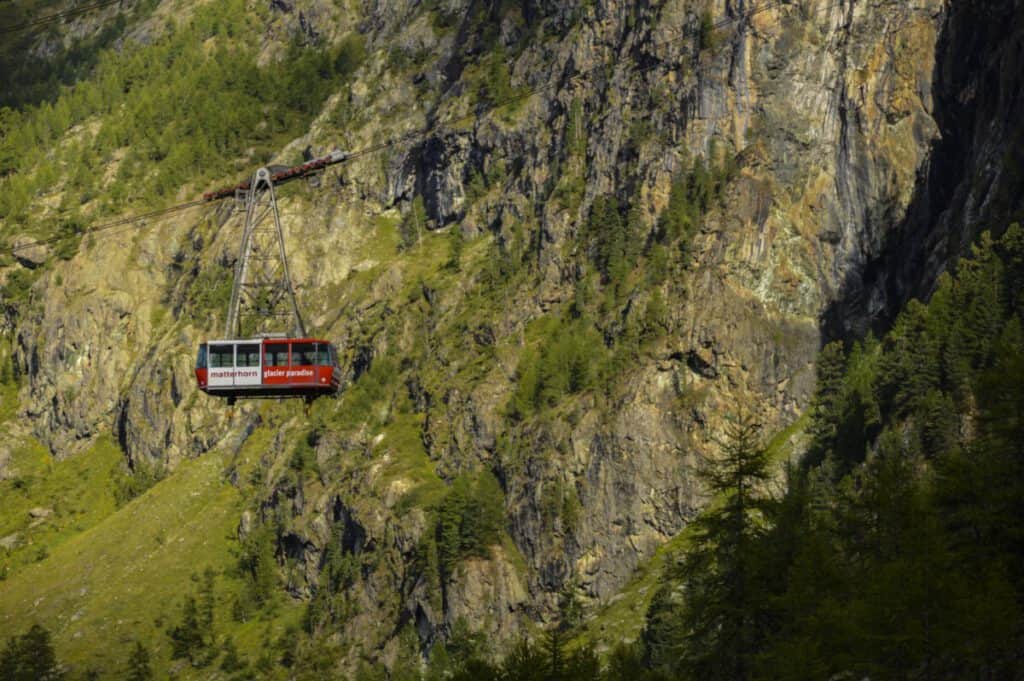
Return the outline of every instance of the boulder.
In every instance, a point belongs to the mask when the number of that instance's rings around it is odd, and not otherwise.
[[[49,246],[40,242],[37,238],[23,234],[15,237],[12,243],[12,253],[19,264],[29,269],[35,269],[44,264],[51,254],[51,250]]]

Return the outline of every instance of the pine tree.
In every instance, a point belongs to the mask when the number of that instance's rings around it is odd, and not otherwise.
[[[243,542],[239,563],[240,570],[249,577],[246,599],[254,606],[264,607],[273,603],[278,580],[277,575],[277,564],[274,552],[274,532],[270,526],[263,525],[253,531]]]
[[[520,681],[547,681],[551,678],[548,674],[550,662],[550,656],[525,640],[521,640],[512,649],[502,662],[501,675],[494,674],[480,678],[484,679],[489,678],[493,679],[497,678]],[[466,681],[474,677],[465,676]]]
[[[623,222],[617,200],[612,196],[601,196],[596,198],[585,226],[586,247],[589,258],[601,276],[602,283],[616,288],[622,283],[628,271],[627,258],[627,239],[626,226]]]
[[[204,648],[203,632],[196,600],[193,596],[186,596],[183,604],[182,619],[179,624],[168,631],[168,635],[171,639],[172,645],[172,658],[186,658],[195,663]]]
[[[517,377],[516,388],[511,399],[509,407],[512,417],[522,419],[532,414],[538,405],[539,401],[540,376],[539,369],[539,358],[535,350],[527,349],[522,354],[516,371]]]
[[[656,288],[652,293],[647,303],[643,323],[643,337],[646,339],[654,339],[664,334],[668,329],[668,311],[660,288]]]
[[[767,453],[760,440],[760,428],[750,416],[741,416],[729,426],[721,457],[715,462],[707,462],[699,472],[710,493],[720,501],[698,518],[692,548],[675,571],[683,591],[682,628],[685,633],[680,649],[679,671],[694,679],[741,681],[752,678],[752,666],[765,634],[763,618],[766,596],[757,564],[757,540],[763,535],[766,498],[762,488],[769,476]]]
[[[565,640],[564,632],[558,626],[549,628],[545,635],[544,640],[545,652],[547,656],[547,677],[553,680],[561,680],[565,672]]]
[[[39,624],[35,624],[24,634],[19,637],[11,637],[0,655],[0,681],[58,681],[64,678],[51,643],[49,632]]]
[[[816,388],[810,409],[811,420],[808,430],[812,440],[806,460],[809,464],[817,464],[824,460],[834,446],[843,412],[842,405],[843,383],[846,360],[841,341],[827,344],[820,352],[816,366]]]
[[[702,155],[697,157],[688,180],[688,198],[691,205],[702,214],[707,212],[714,194],[714,179]]]
[[[1005,278],[1004,290],[1010,313],[1015,315],[1019,318],[1024,319],[1024,230],[1019,223],[1012,223],[997,243],[996,247],[1004,266]]]
[[[667,579],[659,587],[652,599],[645,617],[645,625],[642,633],[643,655],[646,666],[663,671],[675,670],[678,666],[680,656],[687,632],[685,626],[685,614],[679,587],[674,579]],[[677,576],[679,571],[678,566],[674,566],[670,576]]]
[[[244,669],[247,665],[239,655],[233,638],[227,638],[222,647],[224,655],[219,668],[229,674]]]
[[[691,235],[694,218],[694,208],[690,201],[690,192],[688,188],[688,180],[686,174],[681,174],[671,183],[668,205],[659,217],[658,226],[658,238],[663,244],[682,238],[684,244],[681,248],[684,252],[688,247],[688,241]]]
[[[129,681],[148,681],[154,677],[150,666],[150,656],[148,651],[144,645],[140,642],[136,641],[129,658],[126,679]]]
[[[207,567],[203,573],[199,596],[199,622],[203,637],[206,641],[212,641],[213,637],[213,633],[215,602],[214,582],[215,578],[215,574],[212,568]]]
[[[448,235],[449,251],[449,257],[445,267],[455,272],[461,271],[461,259],[464,247],[464,238],[460,227],[457,225],[451,227]]]

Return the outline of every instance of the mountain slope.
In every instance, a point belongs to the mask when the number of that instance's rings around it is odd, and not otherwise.
[[[67,239],[0,262],[19,421],[59,459],[90,456],[90,442],[110,434],[138,479],[167,474],[152,490],[85,532],[105,536],[150,502],[156,512],[204,470],[259,418],[252,461],[235,494],[205,478],[219,533],[245,516],[252,532],[271,535],[278,576],[292,599],[313,604],[312,639],[329,641],[345,670],[379,659],[393,668],[470,626],[502,649],[518,636],[559,620],[574,599],[588,614],[612,603],[637,569],[689,523],[708,502],[693,468],[716,451],[730,412],[746,408],[774,432],[796,423],[813,395],[815,357],[825,335],[861,327],[927,283],[960,249],[926,249],[929,267],[908,266],[897,274],[899,294],[880,304],[872,272],[899,255],[895,235],[921,232],[919,197],[929,190],[928,164],[961,90],[986,85],[942,71],[972,44],[960,39],[973,15],[956,2],[780,3],[406,3],[356,5],[310,0],[255,5],[175,1],[125,16],[123,50],[105,49],[53,103],[3,113],[1,217],[9,244],[60,233]],[[260,163],[287,163],[337,147],[355,151],[377,147],[322,176],[320,186],[288,185],[279,192],[293,275],[311,330],[338,343],[347,377],[342,395],[300,416],[288,405],[243,405],[233,414],[195,390],[190,368],[196,343],[221,328],[240,226],[223,206],[207,206],[134,229],[81,237],[84,224],[189,199],[214,184],[229,184]],[[0,595],[14,609],[25,606],[28,572],[19,567]],[[981,224],[941,222],[939,239],[964,245]],[[988,48],[1009,61],[1018,33],[1010,25]],[[978,120],[1011,115],[1018,103],[1005,97],[1000,106],[978,108]],[[222,570],[235,540],[222,539],[208,550]],[[57,648],[78,659],[71,629],[60,627]],[[975,158],[1010,169],[1013,159],[991,151]],[[464,518],[487,517],[498,501],[502,523],[476,525]],[[74,30],[98,36],[102,21],[82,19]],[[176,74],[167,87],[149,78],[162,67]],[[54,553],[34,569],[53,575]],[[993,219],[1016,210],[1010,201],[989,214]],[[1018,4],[992,2],[993,16]]]

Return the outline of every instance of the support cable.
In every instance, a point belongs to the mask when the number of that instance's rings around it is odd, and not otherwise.
[[[68,18],[79,16],[90,12],[99,9],[122,3],[124,0],[98,0],[97,2],[73,8],[11,26],[7,27],[0,27],[0,34],[7,34],[48,25],[52,23],[56,23]]]
[[[315,165],[317,171],[327,166],[342,163],[404,145],[411,145],[430,138],[441,128],[476,118],[481,119],[504,106],[521,101],[564,83],[566,79],[553,79],[465,114],[452,115],[428,125],[425,129],[412,131],[352,152],[334,152],[328,156],[274,175],[271,179],[278,184],[281,180],[307,176],[301,169]],[[206,203],[212,203],[228,198],[228,190],[206,193],[204,198],[99,225],[81,233],[89,236],[118,226],[135,224],[149,219],[174,213]],[[723,18],[711,25],[713,30],[744,22],[759,14],[773,9],[793,5],[789,0],[772,0],[739,15]],[[24,243],[12,249],[14,253],[36,246],[52,244],[64,240],[67,236],[57,236]],[[570,76],[567,80],[578,82],[606,72],[606,65],[602,65]],[[635,69],[634,73],[643,73],[667,66],[665,62],[660,61]],[[846,0],[834,0],[814,9],[814,13],[835,8],[844,4]],[[662,48],[688,36],[684,34],[651,45],[651,49]],[[249,182],[230,188],[231,194],[236,189],[248,189]],[[626,56],[620,62],[634,62],[635,58]],[[110,5],[121,0],[102,0]]]

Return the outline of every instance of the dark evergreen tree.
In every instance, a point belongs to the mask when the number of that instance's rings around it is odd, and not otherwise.
[[[233,639],[229,637],[225,641],[222,647],[223,651],[223,658],[220,665],[220,669],[230,674],[245,669],[247,665],[245,661],[240,657]]]
[[[614,289],[622,284],[629,269],[628,254],[630,236],[627,232],[627,224],[623,221],[618,202],[613,196],[603,196],[595,199],[584,230],[589,258],[601,276],[602,283],[610,286]]]
[[[748,416],[742,416],[729,426],[719,460],[705,462],[699,473],[714,500],[712,507],[697,520],[691,546],[672,576],[681,586],[682,605],[677,626],[684,633],[677,644],[678,660],[669,667],[686,678],[695,679],[742,681],[753,677],[753,664],[763,642],[767,596],[757,557],[757,540],[763,535],[767,505],[764,485],[769,476],[768,457],[760,439],[760,427]]]
[[[810,408],[810,421],[808,432],[812,438],[805,461],[809,465],[819,465],[832,450],[839,430],[843,409],[842,399],[843,391],[843,378],[846,361],[844,350],[841,342],[833,342],[826,345],[819,353],[816,368],[816,389]]]
[[[56,658],[49,632],[39,624],[34,624],[24,635],[9,638],[0,656],[0,681],[58,681],[64,677]]]
[[[199,624],[204,640],[212,641],[213,637],[214,616],[215,608],[215,574],[212,568],[208,567],[204,570],[201,580],[199,595]]]
[[[140,642],[136,641],[129,658],[126,674],[127,681],[148,681],[152,679],[153,675],[150,663],[150,654],[146,647]]]
[[[657,237],[663,243],[669,243],[682,238],[681,250],[687,252],[689,247],[689,240],[693,233],[696,216],[696,210],[690,199],[687,175],[681,173],[673,182],[670,188],[669,200],[666,208],[659,217]]]
[[[449,250],[449,257],[445,267],[455,272],[461,271],[461,260],[465,242],[460,225],[455,225],[450,228],[448,236]]]
[[[266,607],[273,604],[278,581],[277,572],[277,563],[274,551],[274,542],[275,536],[272,526],[262,525],[255,529],[243,540],[239,560],[239,568],[248,579],[246,592],[244,596],[243,609],[247,611],[252,608]]]
[[[516,644],[505,658],[501,666],[501,678],[510,680],[523,681],[549,681],[550,656],[524,639]]]
[[[185,597],[182,610],[182,618],[179,624],[167,631],[172,643],[172,658],[188,658],[193,664],[197,663],[205,649],[206,643],[203,637],[203,629],[195,597],[190,595]]]
[[[444,580],[450,579],[459,560],[469,556],[488,557],[490,548],[499,541],[504,523],[504,494],[496,478],[490,472],[484,472],[473,478],[464,475],[455,480],[437,511],[436,537],[439,566]]]
[[[641,636],[644,662],[647,667],[669,673],[677,669],[680,657],[683,653],[682,646],[688,632],[685,621],[686,614],[682,601],[681,590],[675,578],[677,570],[673,570],[663,582],[655,593],[646,613],[644,629]]]

